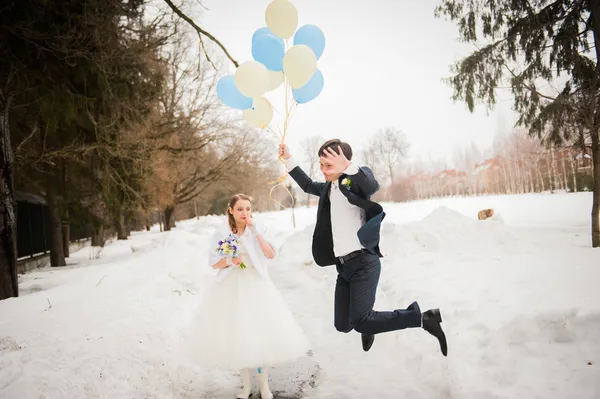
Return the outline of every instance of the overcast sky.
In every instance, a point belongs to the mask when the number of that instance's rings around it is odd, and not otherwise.
[[[451,99],[452,90],[442,82],[442,78],[450,76],[450,63],[472,52],[471,46],[458,42],[456,26],[442,19],[435,19],[433,12],[438,0],[371,0],[367,1],[319,0],[292,0],[299,13],[299,25],[314,24],[322,29],[326,38],[326,48],[317,65],[324,75],[324,89],[318,98],[307,104],[299,105],[291,124],[287,141],[293,151],[304,136],[320,135],[326,138],[336,137],[347,141],[358,151],[365,141],[380,128],[393,125],[405,132],[411,144],[410,158],[423,160],[445,158],[451,161],[456,147],[470,146],[473,141],[482,149],[489,147],[496,133],[512,129],[515,117],[511,109],[512,101],[508,93],[502,93],[496,110],[488,115],[483,105],[472,115],[463,103],[454,103]],[[240,63],[251,59],[251,37],[255,30],[266,25],[264,14],[270,0],[201,0],[208,10],[203,13],[200,24],[219,39]],[[278,95],[266,95],[277,109],[283,110],[283,88],[279,88]],[[227,64],[232,74],[234,65]],[[280,120],[273,120],[275,125],[281,125]]]

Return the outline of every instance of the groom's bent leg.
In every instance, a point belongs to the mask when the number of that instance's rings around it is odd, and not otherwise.
[[[334,323],[336,330],[346,333],[350,332],[353,329],[350,318],[350,289],[349,282],[340,274],[340,270],[338,265],[338,275],[336,283],[334,303]]]
[[[374,334],[410,328],[421,327],[421,311],[416,301],[406,309],[398,309],[391,311],[374,311],[373,307],[375,302],[376,292],[381,270],[381,264],[378,256],[371,254],[361,255],[353,264],[347,264],[353,271],[349,279],[350,297],[350,319],[355,330],[360,333]]]

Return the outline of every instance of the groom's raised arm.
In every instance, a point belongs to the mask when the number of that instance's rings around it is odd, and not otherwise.
[[[289,159],[285,160],[286,167],[290,175],[304,192],[318,196],[320,196],[325,188],[326,184],[319,182],[314,182],[301,168],[298,164],[297,160],[292,156]]]

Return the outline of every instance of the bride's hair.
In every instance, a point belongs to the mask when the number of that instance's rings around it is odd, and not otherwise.
[[[228,220],[231,231],[235,234],[237,234],[237,228],[235,220],[233,215],[230,211],[230,209],[233,209],[236,203],[240,200],[246,200],[252,203],[252,199],[251,197],[244,194],[235,194],[230,200],[228,206],[227,212]]]

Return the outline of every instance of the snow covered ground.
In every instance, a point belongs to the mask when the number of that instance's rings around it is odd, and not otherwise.
[[[280,398],[481,398],[600,398],[600,251],[590,248],[589,227],[591,193],[439,199],[402,204],[386,204],[382,243],[383,266],[376,305],[377,310],[404,307],[418,299],[422,309],[441,307],[450,353],[444,358],[435,339],[419,328],[378,335],[370,352],[362,352],[359,333],[341,334],[333,328],[333,292],[336,269],[314,266],[309,249],[316,209],[296,209],[297,229],[292,229],[290,211],[257,215],[275,237],[282,251],[271,275],[313,343],[313,356],[272,372],[272,386]],[[182,222],[171,233],[150,232],[134,233],[130,241],[110,243],[96,260],[88,247],[71,255],[68,268],[44,269],[20,276],[21,297],[0,302],[0,399],[58,398],[234,398],[238,388],[238,375],[216,370],[199,370],[183,361],[176,347],[180,333],[214,275],[206,263],[210,235],[219,218],[215,216]],[[492,220],[476,221],[477,210],[493,207],[498,215]]]

